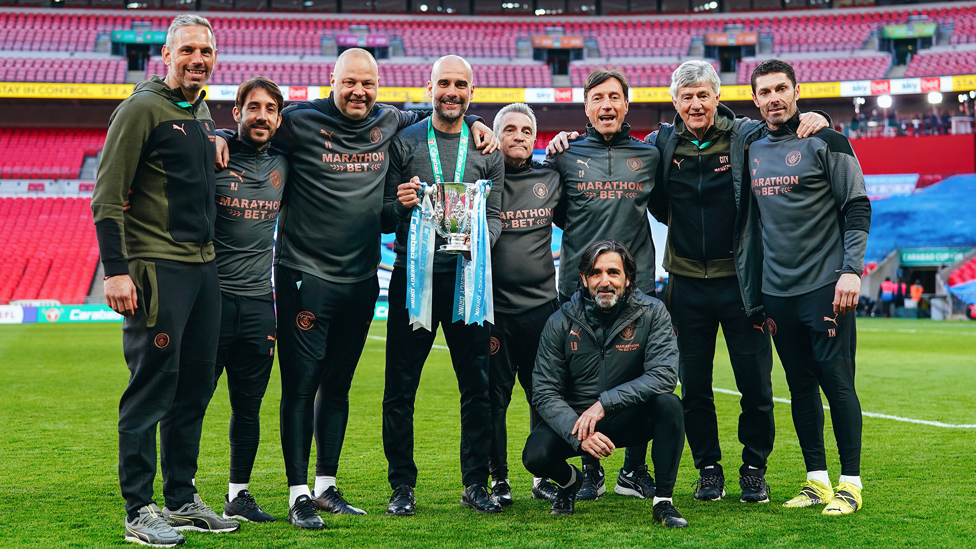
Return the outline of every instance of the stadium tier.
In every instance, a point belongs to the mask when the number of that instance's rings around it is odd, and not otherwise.
[[[0,199],[0,229],[5,239],[4,253],[0,257],[0,303],[23,299],[55,299],[63,303],[84,303],[97,266],[99,255],[90,206],[91,198],[8,198]]]
[[[304,63],[227,61],[221,63],[209,82],[216,85],[236,85],[254,76],[265,76],[282,85],[312,86],[317,85],[328,85],[334,63]],[[550,69],[545,63],[496,65],[478,64],[473,65],[477,85],[481,87],[552,87]],[[387,87],[422,87],[429,80],[431,65],[427,64],[394,64],[384,63],[379,65],[380,84]],[[163,75],[167,69],[159,58],[149,61],[146,77],[153,74]]]
[[[966,283],[971,281],[976,280],[976,258],[973,258],[951,273],[948,279],[948,286],[954,286]]]
[[[13,82],[93,83],[122,84],[126,82],[127,62],[123,59],[81,59],[60,57],[58,58],[0,58],[0,81]]]
[[[905,74],[906,78],[960,74],[976,70],[976,44],[965,49],[955,49],[947,51],[922,51],[915,55],[909,63]]]
[[[85,157],[97,154],[103,146],[106,133],[105,129],[19,128],[0,128],[0,149],[3,153],[0,157],[0,179],[78,179]]]
[[[615,65],[624,70],[632,87],[665,87],[670,86],[672,72],[684,61],[675,61],[668,63],[631,64],[627,63]],[[571,85],[575,87],[582,87],[587,77],[593,69],[605,65],[593,64],[575,64],[570,66],[570,77]],[[714,61],[710,61],[715,68],[719,70],[718,64]]]
[[[890,54],[879,53],[871,55],[856,56],[846,55],[836,55],[828,57],[801,57],[781,56],[793,66],[798,82],[815,82],[876,79],[883,79],[891,66],[892,60]],[[752,72],[762,61],[762,59],[745,59],[738,65],[737,74],[737,83],[741,85],[749,84]]]

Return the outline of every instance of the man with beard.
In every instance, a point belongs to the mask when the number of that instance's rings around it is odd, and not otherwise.
[[[847,137],[828,129],[802,140],[797,137],[799,122],[796,103],[800,93],[792,66],[778,59],[768,59],[756,67],[750,79],[754,98],[770,133],[752,144],[749,153],[752,195],[757,204],[762,225],[763,262],[762,289],[771,332],[786,375],[791,395],[793,420],[807,471],[807,480],[796,497],[783,504],[787,507],[804,507],[826,503],[823,515],[851,514],[862,507],[860,468],[862,413],[854,382],[856,341],[855,310],[857,306],[871,214],[862,171]],[[827,468],[824,441],[824,418],[821,388],[829,403],[841,466],[840,483],[832,490]]]
[[[185,14],[173,19],[161,54],[168,69],[165,80],[157,76],[136,85],[133,94],[118,106],[111,118],[91,206],[105,275],[105,294],[108,305],[123,316],[123,348],[130,375],[119,406],[119,474],[122,494],[126,501],[125,540],[143,544],[170,546],[185,543],[178,529],[229,532],[239,529],[239,523],[221,518],[199,499],[194,484],[203,418],[212,395],[220,313],[220,297],[214,253],[215,179],[212,167],[215,161],[214,126],[202,91],[216,63],[216,45],[211,24],[203,17]],[[159,426],[166,508],[161,512],[152,497],[157,460],[156,432]],[[123,214],[123,205],[131,191],[132,209]]]
[[[738,117],[720,101],[721,81],[712,64],[696,60],[683,63],[672,75],[671,93],[676,112],[674,122],[647,136],[645,142],[657,144],[662,156],[657,184],[650,203],[656,216],[669,227],[664,266],[671,275],[665,300],[672,317],[680,350],[679,373],[688,442],[700,475],[694,497],[700,501],[716,501],[726,494],[712,384],[713,363],[717,331],[721,324],[741,401],[738,434],[743,447],[739,479],[742,502],[769,502],[765,476],[767,459],[772,450],[775,434],[771,380],[772,349],[762,308],[761,277],[763,259],[759,225],[752,214],[754,204],[742,187],[749,144],[764,135],[763,122]],[[799,135],[804,137],[828,125],[826,118],[816,113],[805,113],[809,123],[800,127]]]
[[[279,219],[279,240],[274,262],[278,313],[283,322],[279,325],[278,342],[282,387],[280,410],[281,438],[289,491],[289,521],[300,528],[325,529],[317,510],[340,514],[362,515],[366,512],[347,503],[335,483],[349,412],[348,396],[353,375],[364,346],[379,290],[377,271],[380,259],[380,234],[395,230],[397,219],[383,214],[383,185],[389,164],[387,154],[394,133],[422,119],[422,115],[375,103],[379,82],[376,62],[367,51],[353,47],[338,57],[331,78],[330,97],[291,105],[283,111],[281,125],[272,142],[272,152],[286,156],[291,169]],[[494,138],[489,129],[475,117],[469,117],[475,142],[490,148]],[[308,464],[314,430],[317,452],[314,500],[308,485]]]
[[[531,405],[531,377],[542,329],[548,319],[558,308],[554,264],[551,249],[553,214],[562,194],[558,173],[531,160],[536,136],[536,120],[532,109],[522,102],[504,106],[496,115],[493,125],[505,163],[505,184],[501,199],[501,234],[492,250],[492,276],[495,314],[490,347],[489,382],[492,425],[492,438],[489,460],[493,496],[504,506],[514,502],[508,477],[506,416],[517,375],[530,406],[530,429],[539,424],[539,416]],[[531,497],[552,501],[557,488],[551,481],[536,477],[533,482]]]
[[[609,238],[619,241],[629,249],[640,267],[640,276],[633,282],[647,295],[654,295],[655,254],[647,212],[649,197],[654,186],[660,155],[655,147],[630,136],[630,125],[624,122],[629,106],[629,85],[623,71],[598,68],[589,75],[584,86],[584,107],[589,121],[585,134],[572,142],[567,150],[546,159],[560,174],[564,191],[560,208],[564,212],[565,220],[560,265],[576,265],[584,249],[595,240]],[[627,449],[623,466],[618,475],[615,492],[646,499],[654,496],[654,481],[647,470],[645,445]],[[596,499],[605,493],[605,472],[597,461],[584,454],[583,465],[584,483],[579,499]],[[568,301],[578,285],[571,269],[560,269],[558,288],[561,302]]]
[[[673,506],[672,495],[683,445],[683,417],[680,401],[673,391],[676,387],[678,352],[669,316],[662,303],[643,294],[637,287],[638,266],[624,245],[613,240],[600,240],[588,246],[578,262],[579,290],[548,321],[543,332],[533,374],[533,403],[544,420],[529,436],[522,456],[525,467],[535,475],[552,479],[560,488],[550,511],[553,515],[573,514],[576,496],[583,483],[582,471],[565,462],[569,457],[587,454],[598,460],[609,457],[619,445],[642,445],[653,439],[652,459],[657,482],[653,505],[653,519],[670,528],[686,527],[688,523]]]
[[[226,133],[230,154],[229,167],[217,174],[217,212],[214,241],[221,293],[221,325],[214,383],[218,382],[222,371],[226,369],[231,408],[230,429],[230,476],[224,511],[224,517],[254,522],[269,522],[275,519],[259,507],[247,488],[260,439],[260,408],[270,377],[274,360],[276,325],[271,279],[274,232],[279,206],[288,176],[288,164],[283,156],[269,156],[268,145],[280,124],[280,114],[285,104],[278,86],[268,78],[256,77],[243,83],[238,89],[234,110],[239,131]]]
[[[454,254],[434,253],[431,292],[431,329],[412,329],[407,308],[407,244],[412,208],[419,203],[420,182],[450,181],[469,182],[487,178],[492,184],[487,201],[487,223],[492,245],[502,231],[499,216],[501,198],[504,193],[504,168],[501,154],[482,155],[468,149],[463,116],[474,93],[472,69],[465,60],[456,56],[445,56],[434,63],[427,87],[434,109],[433,117],[399,132],[390,150],[391,162],[387,176],[384,210],[399,221],[394,249],[397,254],[389,290],[385,389],[383,404],[383,440],[389,467],[388,477],[393,491],[386,513],[408,517],[415,513],[414,489],[417,479],[417,468],[413,458],[413,417],[416,394],[423,366],[435,338],[437,325],[442,323],[461,393],[461,466],[464,489],[461,504],[483,513],[500,513],[503,508],[487,493],[488,469],[488,442],[491,438],[490,408],[488,394],[489,326],[453,321],[455,285],[459,261]],[[435,247],[445,241],[438,237]]]

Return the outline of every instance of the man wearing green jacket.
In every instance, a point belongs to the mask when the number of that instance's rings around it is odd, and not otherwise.
[[[237,531],[239,523],[221,518],[199,499],[194,484],[203,418],[212,394],[220,315],[220,296],[213,244],[215,212],[215,129],[202,91],[216,63],[216,45],[211,24],[202,17],[186,14],[175,17],[168,31],[162,57],[169,70],[164,81],[157,76],[135,86],[135,91],[113,112],[91,205],[105,276],[105,294],[108,305],[123,316],[123,351],[131,375],[119,407],[119,472],[122,495],[126,500],[125,540],[148,545],[167,546],[182,544],[185,538],[176,530]],[[156,430],[159,426],[166,508],[161,512],[152,497],[156,467]],[[123,204],[131,191],[132,207],[123,214]]]
[[[669,314],[661,301],[646,296],[637,287],[638,273],[637,262],[624,245],[614,240],[600,240],[587,247],[579,261],[580,290],[548,320],[542,334],[532,379],[533,404],[544,421],[533,430],[523,452],[523,464],[534,476],[549,478],[560,487],[550,512],[554,515],[573,514],[576,495],[583,483],[583,472],[565,461],[572,456],[588,454],[600,461],[619,446],[642,445],[653,439],[652,458],[657,483],[653,504],[653,519],[672,529],[689,525],[672,504],[672,495],[683,446],[684,424],[680,399],[673,393],[677,383],[678,352]]]

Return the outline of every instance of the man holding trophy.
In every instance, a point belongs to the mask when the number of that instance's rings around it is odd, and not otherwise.
[[[413,420],[414,404],[422,370],[433,343],[438,323],[442,323],[461,393],[461,466],[464,489],[461,504],[484,513],[499,513],[503,509],[488,493],[488,444],[491,437],[490,409],[488,393],[489,327],[483,323],[493,321],[489,249],[502,230],[499,216],[505,164],[499,151],[486,156],[470,147],[469,133],[463,117],[474,91],[471,66],[459,56],[446,56],[435,62],[427,88],[435,110],[431,118],[400,131],[392,142],[383,213],[393,213],[399,222],[394,250],[397,254],[389,289],[390,314],[387,325],[386,382],[383,404],[383,439],[393,493],[386,513],[408,517],[415,513],[416,464],[413,459]],[[477,182],[466,185],[444,185],[448,182]],[[436,236],[434,231],[450,237],[449,241]]]

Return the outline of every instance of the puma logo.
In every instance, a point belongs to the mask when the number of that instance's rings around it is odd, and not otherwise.
[[[762,157],[758,157],[760,158],[753,159],[753,161],[757,166],[760,164]]]
[[[758,167],[762,158],[763,157],[760,157],[752,160],[755,163],[756,167],[752,169],[752,175],[755,176],[757,172]]]
[[[273,336],[269,335],[267,336],[267,340],[271,341],[275,341],[277,339]]]
[[[834,323],[835,326],[837,326],[837,322],[836,320],[837,316],[836,313],[834,318],[830,318],[825,316],[823,319],[826,322],[830,322]]]
[[[680,161],[676,159],[673,159],[673,163],[678,166],[679,171],[681,168],[681,163],[686,160],[684,159],[680,160]]]
[[[755,325],[755,323],[752,327],[757,329],[761,331],[759,332],[765,333],[765,326],[763,325]]]
[[[323,128],[322,130],[321,128],[320,133],[326,136],[330,141],[334,138],[332,137],[335,132],[335,129],[331,132],[326,132]]]
[[[241,174],[238,174],[233,171],[228,172],[234,176],[238,178],[240,183],[243,183],[243,174],[247,172],[242,170]]]
[[[581,339],[579,334],[579,330],[573,331],[574,330],[570,330],[569,334],[572,336],[576,336],[579,339]]]
[[[185,136],[187,135],[185,131],[184,126],[186,124],[182,124],[178,126],[175,124],[173,124],[173,129],[181,131],[184,135]]]
[[[589,168],[588,163],[590,159],[589,158],[585,161],[577,159],[575,163],[580,164],[586,166],[587,170]]]

